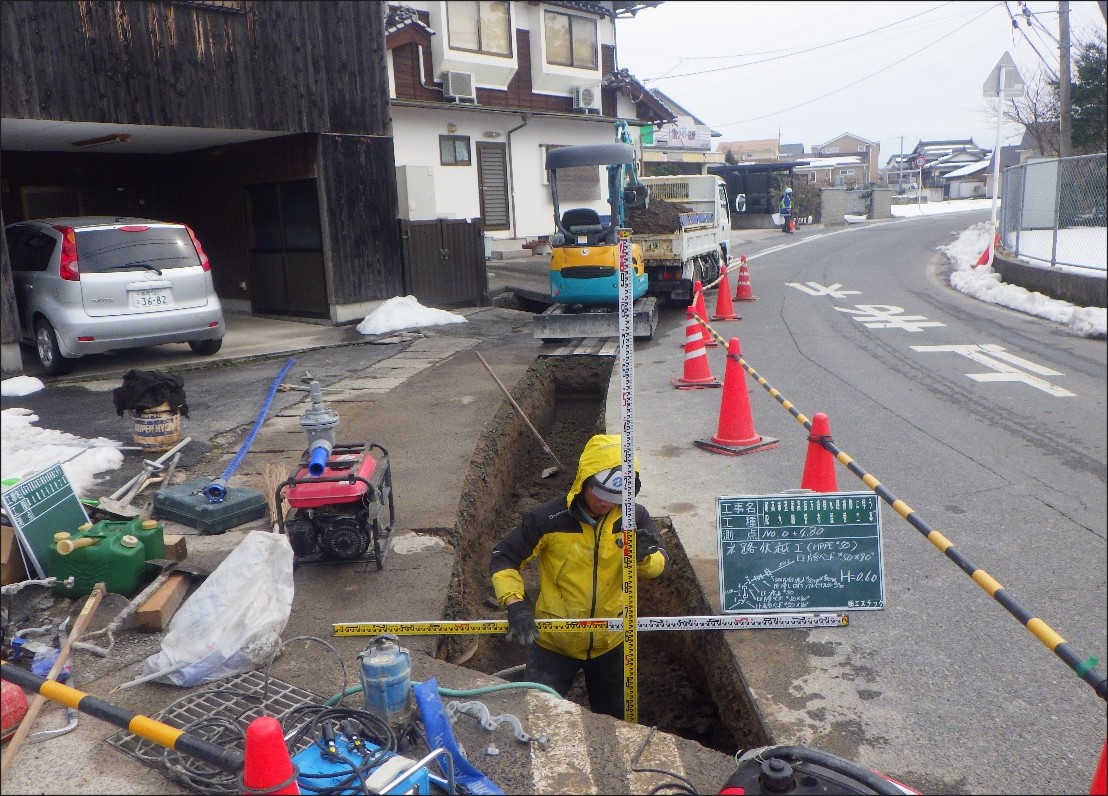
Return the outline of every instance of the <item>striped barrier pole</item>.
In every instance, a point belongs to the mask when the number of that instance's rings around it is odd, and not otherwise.
[[[892,508],[1025,627],[1034,636],[1076,673],[1078,677],[1090,685],[1101,699],[1108,700],[1108,676],[1096,669],[1097,659],[1092,656],[1084,659],[1049,625],[1026,609],[995,579],[955,548],[952,542],[940,532],[932,528],[907,505],[862,468],[845,452],[838,448],[828,436],[816,440],[853,474]],[[772,396],[802,425],[811,432],[812,421],[800,412],[748,364],[740,355],[736,359],[746,372]],[[693,317],[714,337],[723,344],[723,338],[701,317],[693,312]]]
[[[16,666],[5,663],[0,668],[0,677],[53,701],[99,719],[161,746],[190,756],[228,772],[239,773],[243,770],[244,756],[240,751],[219,746],[146,716],[134,713],[65,685],[38,677]]]

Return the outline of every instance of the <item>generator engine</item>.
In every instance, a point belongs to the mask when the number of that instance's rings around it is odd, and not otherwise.
[[[358,560],[365,556],[371,542],[370,524],[367,511],[361,510],[354,513],[349,513],[337,510],[346,507],[333,507],[317,510],[308,510],[293,517],[285,525],[294,554],[299,557],[315,556],[322,553],[333,559],[344,560]]]

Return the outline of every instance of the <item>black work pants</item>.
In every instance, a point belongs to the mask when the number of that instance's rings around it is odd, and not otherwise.
[[[525,675],[526,680],[550,686],[564,697],[569,690],[578,671],[583,669],[590,705],[593,712],[612,716],[620,719],[624,719],[623,662],[623,644],[604,654],[586,661],[545,649],[537,644],[533,644],[529,654]]]

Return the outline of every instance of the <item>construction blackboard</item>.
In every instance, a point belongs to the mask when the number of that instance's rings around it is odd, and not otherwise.
[[[763,496],[717,497],[717,522],[721,605],[723,613],[790,611],[869,610],[884,608],[884,592],[879,500],[873,492],[847,493],[804,493]]]
[[[41,579],[47,577],[47,553],[57,531],[74,532],[89,520],[83,505],[77,497],[60,462],[3,490],[2,502],[29,561]]]

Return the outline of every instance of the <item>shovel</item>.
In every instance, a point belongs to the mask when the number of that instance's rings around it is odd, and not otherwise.
[[[539,478],[547,478],[558,472],[561,466],[557,458],[542,437],[510,394],[508,390],[494,372],[480,353],[475,351],[478,358],[494,379],[510,403],[523,420],[539,442],[543,450],[554,460],[555,465],[544,469]]]

